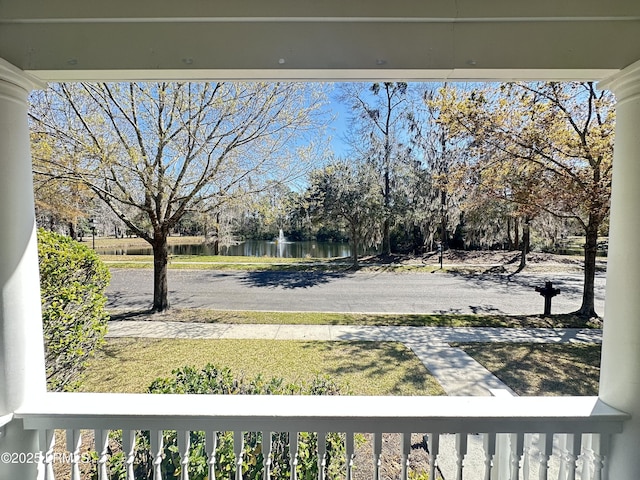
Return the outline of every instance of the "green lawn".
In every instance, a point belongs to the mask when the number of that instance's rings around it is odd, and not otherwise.
[[[353,269],[349,259],[338,258],[334,259],[290,258],[262,257],[230,256],[215,256],[171,255],[169,261],[168,268],[183,270],[226,270],[255,271],[330,272],[340,272]],[[111,268],[144,269],[153,268],[153,255],[99,255],[103,262]]]
[[[173,264],[187,264],[191,263],[198,264],[204,264],[211,263],[218,264],[222,263],[255,264],[260,264],[264,266],[271,264],[282,265],[300,263],[312,263],[316,262],[323,263],[332,263],[332,260],[323,260],[308,258],[288,258],[266,257],[230,256],[225,256],[219,255],[215,256],[195,255],[170,255],[169,266],[177,266]],[[106,263],[113,262],[118,263],[122,262],[143,263],[153,263],[153,255],[102,255],[101,253],[100,258]]]
[[[592,320],[586,326],[583,319],[569,314],[547,316],[533,315],[487,315],[465,314],[354,314],[346,313],[233,311],[205,309],[187,309],[173,308],[166,313],[149,314],[145,311],[116,311],[111,314],[113,320],[135,320],[210,323],[243,324],[288,324],[311,325],[355,325],[378,326],[431,326],[464,327],[547,328],[568,328],[577,327],[598,328],[602,325]]]
[[[116,392],[143,393],[156,377],[169,377],[173,369],[187,365],[201,368],[208,363],[231,368],[234,373],[251,378],[260,373],[269,378],[274,376],[283,378],[287,381],[308,381],[317,375],[327,374],[343,387],[343,391],[358,395],[443,395],[444,391],[410,350],[398,342],[324,342],[269,340],[235,340],[139,339],[125,338],[121,339],[109,339],[99,355],[90,363],[83,385],[83,390],[93,392]]]
[[[565,395],[588,396],[597,395],[598,388],[601,346],[591,344],[494,344],[476,344],[458,345],[520,395],[534,396],[539,395]]]

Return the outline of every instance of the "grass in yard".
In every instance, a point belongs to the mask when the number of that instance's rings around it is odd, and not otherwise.
[[[336,267],[325,267],[321,265],[306,265],[302,263],[296,264],[272,264],[250,263],[192,263],[170,263],[168,268],[174,270],[222,270],[245,271],[303,271],[307,272],[312,271],[336,271]],[[121,260],[115,261],[107,260],[103,260],[106,265],[111,268],[134,269],[153,269],[153,261],[148,259],[144,260],[128,259],[135,256],[127,256],[127,260]]]
[[[542,395],[551,396],[567,395],[574,396],[588,396],[597,395],[598,389],[601,346],[592,344],[475,344],[457,345],[493,373],[518,394],[532,396]]]
[[[460,267],[447,267],[443,269],[429,265],[361,265],[354,267],[350,261],[344,258],[326,259],[301,258],[245,257],[217,256],[218,257],[195,256],[188,258],[179,258],[183,256],[177,256],[170,259],[168,268],[180,270],[218,270],[251,271],[313,272],[327,272],[360,271],[406,273],[443,273],[447,272],[464,273],[478,273],[478,269],[471,267],[465,269]],[[153,267],[153,257],[149,255],[99,255],[103,262],[110,268],[145,269]]]
[[[569,314],[545,316],[533,315],[488,315],[466,314],[361,314],[310,312],[273,312],[251,311],[230,311],[206,309],[185,309],[173,308],[167,312],[151,314],[146,311],[114,311],[111,316],[112,320],[133,320],[239,324],[288,324],[327,325],[410,326],[482,327],[527,328],[571,328],[575,327],[600,328],[600,324],[594,320],[585,325],[583,319]]]
[[[246,271],[314,272],[340,272],[354,270],[348,259],[340,258],[325,259],[303,258],[250,257],[244,256],[207,256],[185,255],[172,255],[169,260],[168,268],[180,270],[223,270]],[[101,260],[110,268],[147,269],[153,268],[153,255],[100,255]]]
[[[347,391],[356,395],[443,395],[444,391],[410,350],[398,342],[323,342],[270,340],[152,339],[114,338],[108,340],[102,351],[90,364],[82,387],[84,391],[107,392],[144,393],[152,380],[158,377],[169,377],[173,369],[187,365],[201,368],[208,363],[230,368],[236,374],[252,378],[259,373],[268,378],[281,377],[288,381],[309,381],[317,375],[328,374]]]
[[[263,264],[261,265],[278,264],[307,263],[319,261],[317,259],[305,258],[287,258],[265,257],[230,256],[170,255],[169,266],[176,266],[175,264],[198,264],[216,263]],[[123,262],[125,263],[129,261],[153,263],[153,255],[100,255],[101,259],[106,262]],[[331,263],[328,259],[326,263]],[[204,268],[207,267],[200,265]]]
[[[95,245],[97,250],[102,249],[144,248],[149,248],[150,244],[143,239],[138,237],[130,237],[120,238],[96,236],[95,239]],[[205,240],[203,236],[171,236],[167,239],[169,245],[178,244],[202,244]],[[83,242],[91,245],[94,240],[91,235],[85,235]]]

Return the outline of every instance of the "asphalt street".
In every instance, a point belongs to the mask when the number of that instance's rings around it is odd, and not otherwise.
[[[552,313],[566,313],[576,310],[580,305],[582,293],[582,275],[566,273],[540,274],[523,273],[513,276],[489,274],[464,275],[444,273],[347,272],[343,273],[219,271],[215,270],[169,270],[168,276],[170,304],[180,308],[209,308],[227,310],[304,311],[386,313],[481,313],[536,314],[543,313],[544,299],[533,289],[548,280],[562,291],[552,301]],[[152,271],[147,269],[112,269],[112,282],[107,291],[109,309],[145,309],[151,305],[153,288]],[[596,309],[599,314],[604,314],[605,274],[599,274],[596,279]]]

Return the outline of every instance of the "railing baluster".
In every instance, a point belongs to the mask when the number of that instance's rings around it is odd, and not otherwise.
[[[402,433],[402,463],[401,480],[408,480],[410,468],[409,461],[409,456],[411,452],[411,438],[412,434],[410,433]]]
[[[539,434],[539,446],[540,450],[539,455],[539,480],[548,480],[548,473],[550,465],[550,459],[553,452],[553,440],[554,438],[553,433],[546,433],[544,434]]]
[[[289,432],[289,445],[290,463],[291,471],[290,476],[290,480],[297,480],[298,451],[298,432]]]
[[[468,437],[467,433],[456,433],[456,450],[457,454],[456,467],[456,480],[463,480],[464,459],[467,453]]]
[[[440,433],[430,433],[427,437],[427,446],[429,453],[429,458],[430,470],[429,479],[436,479],[437,458],[439,451],[439,445]]]
[[[207,462],[208,468],[208,478],[213,480],[215,478],[216,457],[218,436],[216,431],[208,430],[205,435],[205,448],[208,458]]]
[[[346,447],[346,465],[347,473],[346,480],[352,480],[353,467],[354,451],[354,432],[346,432],[346,441],[345,439]]]
[[[80,430],[67,430],[66,434],[67,440],[67,449],[71,454],[71,480],[81,480],[81,476],[79,467],[82,438]]]
[[[581,434],[568,434],[567,437],[567,441],[566,445],[567,451],[567,480],[575,480],[576,478],[577,459],[581,452],[582,436]]]
[[[55,476],[53,468],[53,452],[55,445],[55,430],[39,430],[39,446],[41,453],[38,466],[38,478],[42,478],[46,480],[55,480]]]
[[[271,457],[272,447],[272,432],[268,431],[264,431],[262,434],[262,442],[263,464],[264,469],[263,476],[263,480],[270,480],[271,476],[272,456]],[[215,477],[209,477],[213,479]]]
[[[373,457],[374,477],[373,475],[374,480],[380,480],[381,455],[382,447],[382,433],[373,433]]]
[[[180,430],[176,432],[177,436],[178,451],[180,456],[180,462],[181,466],[180,473],[180,480],[189,480],[189,475],[188,470],[189,466],[190,442],[190,431]]]
[[[244,450],[244,436],[242,431],[234,431],[234,450],[236,466],[235,479],[238,480],[242,480],[243,448]]]
[[[135,442],[136,431],[132,430],[122,430],[122,440],[123,450],[125,457],[126,479],[129,480],[135,480],[134,475]]]
[[[108,460],[109,434],[109,430],[97,429],[94,432],[95,449],[98,455],[97,468],[98,480],[108,480],[107,462]]]
[[[558,441],[558,446],[560,458],[560,464],[558,474],[558,480],[566,480],[567,476],[567,441],[568,434],[560,434]]]
[[[488,433],[483,435],[483,443],[485,472],[484,476],[484,480],[491,480],[492,478],[493,459],[495,455],[496,451],[496,433]]]
[[[611,438],[611,434],[596,434],[592,434],[591,447],[594,456],[593,467],[593,480],[608,480],[608,472],[607,457],[609,453]]]
[[[529,480],[529,476],[531,467],[531,451],[533,448],[531,445],[531,439],[532,435],[528,434],[525,434],[523,443],[524,445],[524,449],[522,453],[522,465],[520,469],[520,477],[523,480]]]
[[[492,476],[492,480],[510,480],[511,474],[510,468],[511,466],[511,447],[510,434],[506,433],[496,433],[496,451],[493,459]]]
[[[326,463],[327,459],[326,452],[326,442],[327,432],[321,431],[317,431],[317,444],[318,466],[318,480],[325,480]]]
[[[514,433],[510,435],[510,480],[518,480],[521,467],[521,463],[524,451],[524,433]]]
[[[163,430],[151,430],[149,433],[150,439],[150,443],[151,455],[153,459],[152,466],[153,464],[153,480],[162,480],[162,458],[164,445],[163,444]]]
[[[594,453],[592,448],[593,436],[589,434],[583,434],[582,452],[580,456],[580,460],[582,467],[580,474],[580,480],[593,480],[594,473],[593,470],[595,459]]]

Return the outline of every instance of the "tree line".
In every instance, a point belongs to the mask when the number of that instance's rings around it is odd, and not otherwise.
[[[374,234],[363,235],[364,231],[377,231],[384,255],[392,252],[392,226],[396,228],[396,239],[410,245],[414,252],[421,252],[437,241],[441,247],[519,248],[521,252],[520,268],[524,268],[534,233],[554,246],[564,234],[584,235],[584,287],[582,304],[577,313],[586,317],[594,316],[594,283],[599,235],[606,235],[609,206],[615,113],[613,95],[597,90],[592,82],[572,83],[545,82],[453,87],[446,84],[437,89],[422,89],[418,102],[408,94],[407,84],[373,84],[365,98],[362,89],[345,91],[344,96],[354,112],[353,148],[351,156],[339,160],[312,175],[310,197],[318,216],[323,219],[341,217],[348,227],[355,251],[364,239],[373,240]],[[362,195],[354,200],[352,191],[360,187]]]
[[[34,97],[32,110],[33,152],[37,203],[42,225],[67,222],[72,236],[88,210],[100,210],[102,219],[110,218],[115,234],[126,230],[148,241],[154,250],[154,311],[167,309],[167,237],[173,230],[200,233],[223,245],[240,237],[273,238],[282,228],[290,239],[319,238],[350,239],[355,264],[362,249],[376,247],[384,256],[399,252],[419,254],[441,248],[500,248],[521,250],[521,268],[533,244],[554,246],[564,235],[577,234],[585,236],[585,291],[579,314],[595,316],[593,286],[598,236],[607,232],[615,112],[612,94],[597,90],[593,83],[419,84],[384,82],[340,84],[331,95],[349,113],[342,152],[332,153],[327,145],[327,85],[284,83],[256,83],[56,84]]]

